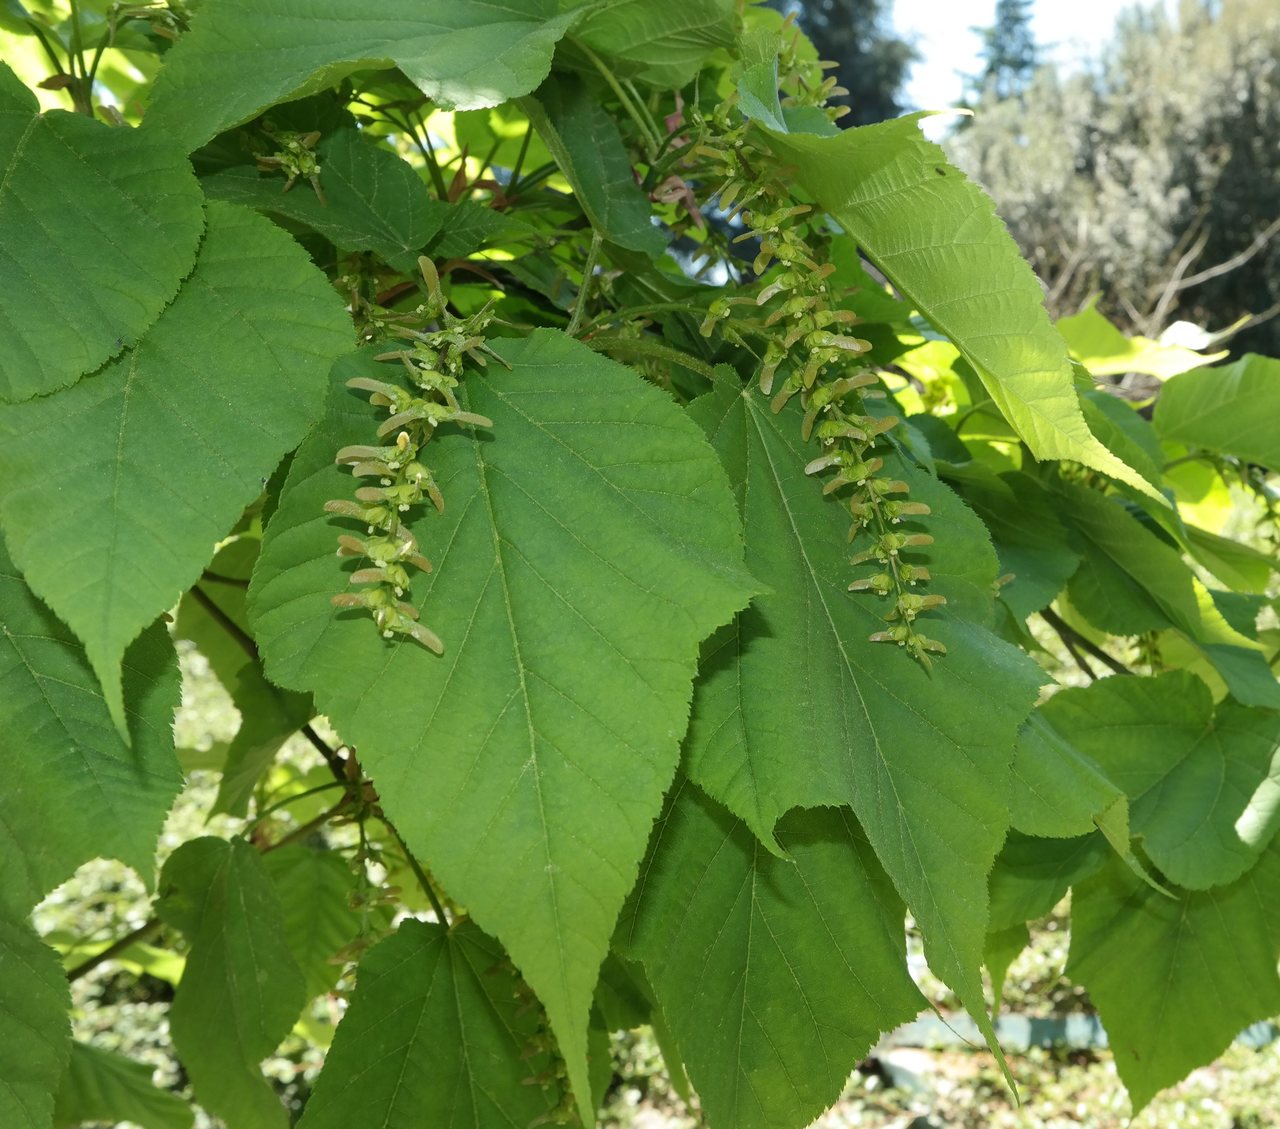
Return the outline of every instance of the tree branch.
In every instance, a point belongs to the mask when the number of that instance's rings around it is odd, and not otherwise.
[[[1086,653],[1103,663],[1116,674],[1133,675],[1134,671],[1073,629],[1050,608],[1046,607],[1039,613],[1041,617],[1058,635],[1068,649],[1076,657],[1072,647],[1072,642]]]

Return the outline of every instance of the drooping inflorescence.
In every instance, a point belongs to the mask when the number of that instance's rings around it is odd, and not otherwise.
[[[376,355],[378,361],[394,363],[409,384],[366,377],[351,378],[346,386],[369,394],[370,403],[389,412],[376,434],[382,445],[356,444],[339,450],[335,461],[350,468],[354,477],[372,481],[355,489],[353,499],[332,499],[324,510],[364,524],[365,536],[339,535],[338,555],[363,558],[363,564],[349,578],[360,589],[331,596],[335,607],[368,609],[384,638],[409,637],[440,655],[445,647],[438,635],[419,621],[419,610],[406,599],[413,570],[430,572],[432,567],[406,523],[416,507],[428,503],[442,514],[445,503],[437,481],[420,456],[442,423],[492,427],[490,419],[462,408],[455,394],[468,359],[484,365],[485,333],[493,318],[488,307],[463,319],[448,311],[434,266],[425,258],[419,260],[429,300],[413,312],[417,327],[386,320],[383,331],[404,341],[404,347]]]
[[[929,533],[895,528],[930,514],[926,504],[909,500],[907,483],[883,474],[884,458],[875,453],[885,434],[900,423],[896,416],[872,414],[866,404],[883,396],[875,369],[861,361],[872,345],[848,331],[859,321],[854,312],[841,308],[831,278],[836,268],[823,260],[829,235],[810,205],[796,199],[769,158],[753,141],[751,122],[734,121],[731,100],[702,122],[704,134],[694,150],[725,178],[718,198],[731,219],[740,215],[748,228],[738,239],[758,239],[760,250],[751,266],[757,277],[777,266],[757,295],[714,300],[701,329],[705,336],[717,330],[753,350],[759,342],[759,386],[778,412],[795,396],[802,405],[801,439],[819,443],[822,453],[804,468],[809,475],[827,475],[823,493],[837,495],[851,515],[849,542],[865,544],[849,561],[854,567],[874,562],[879,570],[848,585],[850,591],[871,593],[892,602],[885,619],[891,626],[871,634],[870,640],[900,645],[927,668],[930,653],[945,654],[945,645],[919,631],[917,617],[947,602],[942,595],[920,593],[918,586],[931,580],[928,567],[906,561],[903,553],[932,544]],[[814,93],[803,104],[830,93],[823,83],[791,84]]]

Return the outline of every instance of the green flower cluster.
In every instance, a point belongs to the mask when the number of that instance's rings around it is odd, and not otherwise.
[[[277,131],[269,127],[263,130],[277,147],[273,154],[259,154],[254,158],[258,167],[263,172],[282,172],[287,177],[282,190],[286,192],[301,178],[308,181],[321,203],[325,202],[320,180],[321,166],[314,149],[321,136],[318,130],[303,134],[295,131]]]
[[[947,602],[942,595],[924,595],[914,589],[931,578],[927,567],[905,561],[902,552],[931,545],[933,538],[924,532],[900,532],[893,527],[929,514],[929,506],[906,499],[908,484],[880,473],[885,461],[874,453],[880,438],[900,422],[896,416],[870,414],[866,402],[883,396],[875,369],[860,362],[872,345],[847,331],[859,321],[855,313],[841,308],[830,280],[836,268],[821,261],[826,234],[815,224],[811,206],[797,200],[775,174],[754,171],[775,167],[753,141],[751,122],[733,124],[728,103],[709,119],[696,151],[724,176],[720,204],[745,220],[748,228],[740,238],[760,241],[752,269],[758,277],[777,267],[754,297],[721,298],[711,303],[701,331],[707,337],[716,331],[747,347],[761,340],[759,384],[777,412],[796,396],[804,409],[800,432],[804,441],[816,440],[823,452],[806,466],[807,474],[833,473],[824,484],[824,494],[838,494],[851,515],[850,542],[865,534],[871,545],[853,556],[850,564],[878,563],[880,570],[849,585],[851,591],[872,593],[893,603],[885,618],[892,626],[869,636],[872,641],[896,643],[927,667],[930,653],[945,654],[945,646],[918,630],[916,617]]]
[[[412,569],[429,572],[432,567],[406,523],[414,508],[427,501],[440,513],[445,501],[433,474],[419,457],[442,423],[492,427],[492,420],[462,408],[455,393],[469,359],[484,365],[486,332],[493,319],[489,306],[463,319],[449,312],[433,265],[425,258],[419,260],[430,299],[415,311],[430,328],[388,325],[387,332],[406,341],[406,347],[377,355],[376,360],[398,363],[411,386],[361,376],[348,381],[347,387],[369,393],[371,403],[389,413],[376,433],[387,445],[350,445],[338,451],[335,462],[350,467],[354,477],[377,480],[354,490],[354,498],[327,501],[325,511],[363,523],[365,536],[339,535],[338,555],[362,558],[364,563],[349,579],[362,590],[337,594],[330,598],[335,607],[368,609],[384,638],[409,637],[441,655],[445,646],[437,634],[420,622],[418,609],[406,600]]]

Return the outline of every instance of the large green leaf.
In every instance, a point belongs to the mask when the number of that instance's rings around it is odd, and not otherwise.
[[[398,67],[425,95],[446,108],[469,109],[496,105],[531,92],[547,75],[556,43],[576,17],[575,13],[559,14],[556,0],[316,0],[300,11],[290,0],[208,0],[190,30],[166,56],[166,63],[154,86],[146,125],[169,131],[192,150],[225,129],[249,119],[271,105],[323,90],[356,70]]]
[[[1175,549],[1126,511],[1118,500],[1081,486],[1062,483],[1058,488],[1065,504],[1060,512],[1080,536],[1085,560],[1071,582],[1072,603],[1100,630],[1135,634],[1172,624],[1203,652],[1226,682],[1235,698],[1248,705],[1280,708],[1280,684],[1268,666],[1259,646],[1229,626],[1208,592]]]
[[[7,472],[0,517],[11,554],[34,589],[84,642],[118,727],[123,729],[120,660],[128,644],[196,579],[215,548],[285,453],[321,412],[330,364],[351,342],[341,303],[299,246],[267,220],[232,204],[210,203],[207,234],[193,271],[179,294],[133,350],[68,390],[0,410],[0,457]]]
[[[180,1095],[159,1088],[152,1083],[153,1067],[85,1043],[76,1042],[72,1044],[68,1066],[57,1092],[54,1119],[56,1129],[72,1129],[86,1122],[130,1122],[147,1129],[190,1129],[194,1118],[193,1106]]]
[[[1152,678],[1109,678],[1084,688],[1063,690],[1039,710],[1045,722],[1091,764],[1123,789],[1130,799],[1130,824],[1152,862],[1173,882],[1194,890],[1231,882],[1252,866],[1280,824],[1280,715],[1271,710],[1249,709],[1229,700],[1216,709],[1207,685],[1187,672],[1175,672]],[[1080,792],[1062,787],[1057,798],[1061,809],[1070,808]]]
[[[243,840],[228,841],[207,837],[186,842],[167,860],[161,876],[161,898],[157,908],[162,920],[184,932],[191,948],[170,1012],[170,1027],[176,1049],[202,1106],[238,1129],[286,1129],[289,1120],[284,1107],[261,1074],[258,1065],[289,1031],[305,1003],[303,977],[288,947],[279,899],[257,851]]]
[[[1068,975],[1088,990],[1106,1028],[1118,1070],[1137,1112],[1157,1093],[1218,1056],[1248,1023],[1280,1014],[1280,980],[1276,972],[1277,933],[1275,907],[1280,897],[1280,860],[1274,851],[1266,853],[1255,867],[1232,885],[1168,898],[1140,883],[1122,864],[1114,863],[1074,889]]]
[[[124,662],[124,698],[133,744],[126,748],[112,721],[97,681],[79,642],[32,594],[0,545],[0,774],[6,783],[0,790],[0,907],[15,916],[26,912],[85,861],[97,857],[116,857],[131,865],[148,884],[152,879],[156,841],[166,814],[183,781],[174,753],[172,718],[181,693],[174,649],[162,626],[151,627],[130,647]]]
[[[1275,424],[1280,417],[1280,360],[1249,354],[1230,365],[1200,369],[1177,376],[1164,384],[1155,408],[1154,423],[1163,439],[1234,456],[1276,469],[1280,467],[1280,428]]]
[[[738,4],[733,0],[615,0],[607,5],[584,4],[588,12],[574,29],[573,38],[606,57],[612,69],[619,75],[636,77],[661,88],[679,88],[691,82],[709,56],[718,49],[735,45]]]
[[[630,371],[557,332],[540,330],[528,339],[493,345],[508,365],[467,381],[465,402],[494,422],[492,438],[445,433],[426,451],[448,505],[412,523],[436,570],[415,580],[414,599],[446,647],[442,659],[415,644],[387,643],[364,615],[334,613],[329,597],[347,587],[349,568],[334,555],[335,538],[349,525],[322,512],[325,500],[348,495],[353,480],[332,465],[338,447],[372,438],[377,416],[360,398],[339,393],[328,417],[299,452],[267,536],[249,600],[270,678],[285,686],[309,690],[373,777],[388,813],[413,849],[481,926],[501,940],[547,1008],[580,1098],[586,1094],[586,1022],[597,971],[678,758],[700,640],[744,605],[757,586],[742,568],[740,526],[724,474],[700,432],[667,397]],[[391,372],[365,356],[340,369],[342,375]]]
[[[315,150],[321,167],[319,180],[324,196],[323,202],[309,184],[301,182],[288,192],[281,191],[285,182],[279,174],[267,175],[251,165],[239,166],[204,177],[201,184],[211,197],[240,203],[303,223],[328,238],[341,250],[372,250],[397,269],[409,272],[416,270],[416,258],[434,236],[450,225],[455,215],[465,214],[461,207],[433,199],[416,171],[396,154],[368,141],[353,129],[342,129],[322,139]]]
[[[794,166],[794,182],[827,210],[909,302],[956,345],[978,373],[989,394],[1038,459],[1072,459],[1125,482],[1164,503],[1163,497],[1136,472],[1105,448],[1089,430],[1080,407],[1065,343],[1054,329],[1043,306],[1041,287],[984,193],[948,162],[941,148],[920,136],[918,114],[825,137],[767,131],[770,145],[780,158]]]
[[[71,1003],[67,980],[58,956],[27,927],[0,913],[0,1051],[0,1124],[7,1129],[50,1129],[55,1093],[69,1054],[71,1031],[68,1013]]]
[[[662,234],[651,223],[652,208],[636,181],[616,123],[585,84],[571,78],[552,77],[532,96],[521,102],[535,128],[574,190],[577,201],[599,234],[626,248],[658,255],[666,244]]]
[[[41,116],[35,96],[0,62],[0,201],[0,293],[6,295],[0,313],[0,399],[23,399],[64,387],[136,341],[172,298],[193,261],[203,224],[202,195],[182,150],[167,139],[137,130],[108,127],[81,115],[56,110]]]
[[[482,1126],[519,1128],[538,1123],[556,1103],[556,1093],[525,1082],[549,1068],[544,1036],[539,1038],[537,1012],[521,1004],[522,990],[501,948],[469,921],[451,927],[406,920],[395,934],[379,944],[361,961],[356,989],[300,1124],[300,1129],[343,1129],[357,1125],[377,1125],[386,1129],[475,1129]]]
[[[790,1129],[810,1122],[838,1098],[850,1072],[883,1032],[915,1016],[926,1004],[905,969],[903,907],[852,817],[843,809],[822,809],[789,814],[777,832],[791,859],[779,859],[765,849],[749,830],[688,782],[680,780],[659,824],[620,936],[627,949],[642,960],[713,1129]]]
[[[270,852],[263,859],[266,871],[274,885],[281,909],[286,940],[304,977],[306,998],[311,999],[334,988],[343,970],[342,965],[330,959],[357,936],[361,917],[349,902],[354,885],[354,876],[348,863],[335,852],[294,845]]]
[[[1050,604],[1079,565],[1079,556],[1071,546],[1064,527],[1054,511],[1054,498],[1032,478],[1017,471],[998,474],[978,461],[949,466],[943,473],[988,527],[998,557],[1001,577],[1009,578],[999,587],[1000,598],[1021,621]]]
[[[693,404],[691,412],[708,432],[738,492],[746,531],[748,568],[772,589],[711,640],[705,649],[687,748],[689,775],[769,843],[776,820],[791,807],[852,806],[881,862],[923,929],[932,966],[976,1012],[983,1008],[979,975],[986,921],[986,877],[1008,826],[1007,795],[1016,730],[1030,708],[1043,676],[1031,661],[975,624],[928,614],[921,628],[949,649],[928,672],[903,652],[867,638],[883,626],[883,606],[871,594],[849,594],[848,513],[802,470],[811,454],[799,441],[799,409],[773,415],[766,402],[731,380],[720,379],[714,392]],[[989,587],[995,564],[988,547],[976,577],[963,576],[974,564],[962,528],[975,519],[947,489],[895,457],[889,473],[912,483],[912,494],[935,508],[927,526],[938,538],[929,551],[930,589],[960,595],[978,579]],[[957,562],[947,541],[952,525],[960,532],[966,560]]]

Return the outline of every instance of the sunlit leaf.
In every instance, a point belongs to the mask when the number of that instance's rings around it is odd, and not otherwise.
[[[530,92],[546,77],[555,45],[576,15],[559,12],[556,0],[449,0],[448,4],[405,0],[320,0],[300,11],[287,0],[211,0],[201,6],[190,32],[166,55],[166,64],[153,88],[146,128],[170,132],[192,150],[223,130],[254,117],[269,106],[323,90],[354,71],[397,67],[429,98],[447,108],[471,109],[495,105]]]

